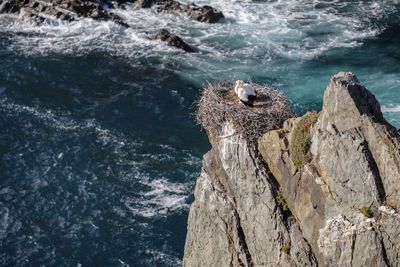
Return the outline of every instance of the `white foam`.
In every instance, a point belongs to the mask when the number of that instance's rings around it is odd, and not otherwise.
[[[0,15],[0,31],[23,33],[14,37],[13,43],[10,48],[26,54],[33,53],[47,54],[53,52],[63,54],[84,54],[94,50],[102,50],[113,55],[131,58],[133,64],[139,56],[162,56],[164,62],[169,62],[172,53],[175,60],[188,63],[195,61],[191,66],[197,69],[210,60],[214,65],[216,59],[229,62],[232,57],[239,57],[241,62],[258,51],[271,50],[282,56],[295,59],[312,58],[334,47],[354,47],[362,44],[362,40],[376,36],[382,29],[372,27],[369,19],[378,18],[386,15],[394,9],[391,5],[378,2],[368,3],[361,2],[352,6],[358,14],[334,12],[338,8],[347,8],[351,3],[339,2],[332,2],[325,8],[315,8],[316,5],[326,1],[313,1],[281,0],[265,3],[259,3],[250,1],[200,0],[195,3],[201,5],[211,5],[224,12],[226,19],[219,23],[210,24],[193,21],[185,15],[165,12],[157,13],[150,9],[138,9],[129,7],[112,11],[125,19],[131,27],[126,28],[110,22],[82,19],[69,23],[54,19],[51,23],[38,26],[33,26],[7,15]],[[201,49],[199,54],[189,54],[170,47],[160,41],[149,40],[148,36],[162,28],[166,28],[177,34],[190,44]]]
[[[132,180],[143,185],[145,189],[138,193],[141,197],[130,198],[126,200],[125,204],[131,211],[134,215],[148,218],[162,216],[166,216],[171,212],[177,212],[189,209],[188,199],[191,193],[195,179],[198,173],[184,172],[184,176],[188,177],[187,181],[181,182],[171,182],[174,178],[157,177],[157,174],[150,174],[142,167],[153,162],[173,162],[177,160],[172,155],[179,155],[183,171],[186,166],[197,166],[200,170],[201,162],[201,158],[194,156],[190,150],[179,150],[167,144],[154,144],[157,148],[158,153],[136,153],[134,159],[126,158],[125,148],[129,149],[130,153],[145,144],[137,140],[129,139],[122,135],[114,133],[109,130],[102,127],[94,119],[90,119],[80,122],[74,120],[68,117],[63,117],[58,115],[53,111],[49,109],[44,109],[16,104],[6,98],[0,99],[0,111],[7,116],[15,116],[24,113],[29,114],[34,119],[30,119],[31,123],[36,120],[45,125],[46,128],[54,128],[65,133],[74,134],[75,132],[79,135],[82,131],[95,133],[97,138],[97,142],[104,146],[111,146],[114,160],[118,165],[129,167],[128,169],[121,168],[117,173],[119,179],[128,180]],[[54,155],[50,156],[46,154],[42,156],[51,164],[60,160],[64,157],[64,152],[54,151]],[[31,187],[36,188],[43,187],[48,185],[47,179],[36,178],[31,181]],[[87,194],[85,186],[80,185],[79,190],[83,196]],[[31,177],[42,177],[33,172]],[[0,194],[6,192],[5,189]],[[49,166],[46,172],[50,170]]]
[[[150,249],[146,249],[144,253],[152,255],[152,259],[156,261],[157,262],[162,262],[164,266],[182,266],[182,261],[180,258],[172,256],[171,254],[167,254],[159,250]],[[154,264],[150,264],[148,265],[152,265]]]
[[[177,90],[171,90],[171,95],[176,98],[178,103],[181,105],[183,105],[184,101],[184,97],[182,96],[181,95]]]
[[[142,199],[138,203],[136,199],[129,199],[125,202],[126,206],[134,215],[148,218],[168,215],[169,213],[178,211],[179,210],[186,210],[190,207],[187,201],[190,194],[191,186],[190,184],[175,183],[171,182],[164,178],[160,179],[142,179],[142,184],[149,186],[150,190],[142,193]]]
[[[133,147],[141,145],[140,141],[129,139],[121,135],[116,135],[109,130],[102,127],[100,125],[95,119],[89,119],[79,122],[67,116],[63,116],[50,109],[46,109],[22,105],[13,103],[13,102],[5,97],[0,100],[0,111],[1,111],[10,116],[14,116],[17,114],[25,113],[30,115],[41,123],[45,124],[49,128],[54,128],[66,132],[77,132],[81,130],[91,131],[96,133],[98,140],[104,145],[111,143],[118,147],[127,145]],[[54,156],[60,159],[65,155],[62,152]]]
[[[120,259],[118,259],[119,263],[123,266],[126,266],[128,267],[131,266]]]
[[[37,108],[16,104],[12,102],[5,97],[0,100],[0,110],[9,114],[15,116],[15,114],[27,113],[40,120],[44,122],[49,126],[55,128],[67,131],[79,129],[79,125],[74,122],[73,120],[65,118],[60,119],[53,111],[49,110],[42,110]]]
[[[383,111],[381,112],[388,113],[395,113],[400,112],[400,105],[389,105],[385,106],[386,105],[382,106],[381,110]]]

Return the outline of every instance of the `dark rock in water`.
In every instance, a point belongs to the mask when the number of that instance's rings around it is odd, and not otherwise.
[[[135,6],[142,8],[149,8],[153,5],[155,1],[153,0],[139,0],[135,2]]]
[[[169,12],[183,12],[183,5],[180,3],[176,1],[172,0],[161,0],[157,1],[153,1],[152,7],[153,6],[154,6],[153,8],[158,12],[166,11]]]
[[[89,17],[98,20],[109,20],[126,27],[128,26],[120,17],[104,9],[103,6],[107,2],[95,1],[62,0],[44,0],[40,1],[36,0],[26,0],[22,1],[10,0],[4,0],[0,5],[0,13],[7,13],[22,14],[22,16],[40,24],[46,20],[41,14],[50,15],[62,20],[71,21],[78,17]]]
[[[152,8],[158,12],[164,12],[162,11],[173,12],[186,13],[191,18],[198,21],[203,22],[210,23],[214,23],[218,22],[221,18],[225,18],[224,17],[223,13],[217,10],[210,6],[206,6],[200,7],[194,4],[190,4],[184,5],[177,1],[173,0],[137,0],[134,5],[141,8]]]
[[[10,0],[8,1],[3,1],[0,6],[0,13],[18,13],[22,7],[23,6],[25,5],[27,1],[20,1],[14,0]]]
[[[218,11],[212,7],[211,6],[207,6],[199,7],[194,4],[190,4],[192,5],[186,5],[185,7],[185,11],[191,18],[201,22],[214,23],[218,22],[220,19],[224,18],[222,12]]]
[[[98,3],[86,2],[72,1],[74,2],[70,2],[71,4],[68,9],[83,17],[90,17],[97,20],[110,20],[120,25],[128,27],[128,26],[125,22],[124,23],[120,17],[112,13],[107,11],[99,4]]]
[[[172,34],[167,30],[165,29],[161,29],[154,37],[154,39],[159,39],[163,41],[168,43],[169,45],[177,48],[182,49],[187,52],[195,52],[195,50],[190,46],[184,42],[181,38],[176,35]]]
[[[50,15],[62,20],[72,21],[77,17],[89,17],[98,20],[109,20],[126,27],[129,26],[120,17],[113,13],[104,9],[103,6],[116,7],[122,7],[129,2],[140,8],[153,8],[158,12],[166,11],[173,12],[186,13],[191,18],[200,22],[215,23],[224,18],[223,14],[212,7],[208,6],[200,7],[194,4],[189,4],[185,5],[175,0],[120,0],[116,1],[106,0],[101,1],[91,0],[82,1],[76,0],[24,0],[20,1],[16,0],[4,0],[0,2],[0,13],[7,13],[22,14],[22,16],[40,24],[46,20],[41,14]]]

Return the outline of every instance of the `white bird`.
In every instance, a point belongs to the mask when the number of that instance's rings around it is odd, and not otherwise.
[[[252,85],[242,82],[244,81],[238,80],[235,84],[235,91],[238,96],[239,100],[244,104],[250,106],[248,107],[253,107],[254,100],[256,99],[256,93]]]

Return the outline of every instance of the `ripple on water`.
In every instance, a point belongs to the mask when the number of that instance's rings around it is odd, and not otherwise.
[[[95,253],[111,251],[103,256],[109,260],[118,255],[126,257],[130,252],[117,252],[124,244],[117,243],[128,239],[130,250],[142,246],[147,249],[148,258],[143,257],[141,264],[158,262],[168,264],[181,262],[170,246],[155,248],[153,243],[164,240],[159,235],[153,236],[162,226],[151,222],[187,211],[189,198],[197,171],[190,171],[185,180],[179,182],[168,174],[175,172],[180,177],[179,171],[185,172],[187,168],[200,169],[200,159],[192,155],[190,151],[181,151],[165,144],[155,144],[151,146],[155,153],[150,153],[143,142],[129,138],[104,128],[94,119],[77,121],[67,116],[60,116],[51,110],[25,106],[14,103],[7,98],[3,98],[0,104],[0,111],[3,115],[2,119],[8,129],[1,136],[2,141],[13,147],[5,153],[1,164],[6,180],[2,182],[0,193],[0,237],[6,247],[16,252],[15,257],[10,257],[5,250],[0,254],[3,264],[22,263],[26,260],[51,263],[63,262],[67,258],[72,265],[79,257],[81,264],[91,262],[89,258],[81,258],[79,250],[88,246],[93,246],[88,252],[90,256]],[[163,163],[173,165],[171,170],[165,169],[165,172],[151,171],[151,166]],[[116,244],[108,244],[108,238],[119,240]],[[136,236],[143,231],[148,233],[141,239]],[[132,263],[132,259],[120,259]]]

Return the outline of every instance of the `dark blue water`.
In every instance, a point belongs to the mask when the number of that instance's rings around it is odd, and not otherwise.
[[[0,15],[0,265],[135,266],[176,266],[181,264],[186,232],[188,211],[196,179],[201,169],[201,157],[210,147],[206,136],[194,122],[192,105],[202,85],[223,79],[250,79],[258,83],[266,83],[288,94],[298,114],[321,107],[323,92],[331,76],[340,71],[351,71],[376,95],[382,106],[386,118],[396,126],[400,127],[400,25],[399,6],[392,1],[230,1],[221,0],[212,2],[199,0],[198,4],[211,4],[224,12],[226,20],[214,25],[193,22],[184,16],[153,13],[149,10],[116,10],[133,28],[125,29],[111,23],[84,20],[68,24],[56,20],[43,26],[35,26],[8,15]],[[144,31],[153,32],[164,26],[200,49],[199,53],[189,55],[157,41],[146,40]]]

